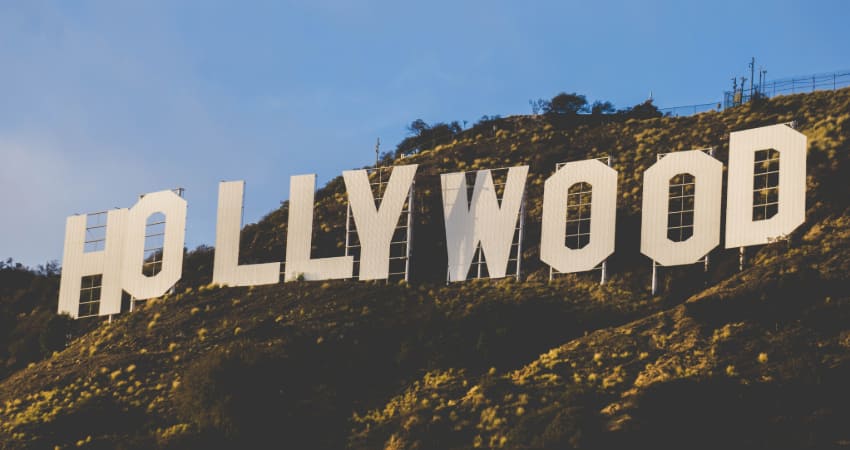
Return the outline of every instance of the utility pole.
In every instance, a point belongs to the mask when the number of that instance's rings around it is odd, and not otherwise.
[[[737,92],[738,88],[737,83],[737,77],[732,77],[733,87],[733,88],[731,92],[731,97],[727,99],[727,103],[726,107],[732,107],[737,106],[737,101],[736,103],[737,96]]]
[[[752,100],[754,88],[754,74],[755,58],[751,56],[751,61],[749,65],[751,71],[750,84],[750,99]]]
[[[379,166],[379,154],[380,142],[380,138],[378,137],[376,142],[375,149],[376,161],[375,168],[377,169]]]

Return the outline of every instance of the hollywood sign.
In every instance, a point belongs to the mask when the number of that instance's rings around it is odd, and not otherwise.
[[[171,190],[143,195],[133,207],[106,211],[104,248],[86,252],[87,214],[67,217],[58,311],[75,317],[121,313],[122,290],[138,300],[163,296],[181,279],[187,202]],[[787,125],[775,125],[730,133],[727,185],[725,248],[731,248],[765,244],[791,232],[805,220],[806,137]],[[721,203],[723,164],[702,150],[667,153],[644,172],[640,251],[661,266],[694,264],[720,244]],[[617,187],[617,172],[597,159],[565,163],[544,182],[540,259],[559,273],[590,271],[614,252]],[[490,278],[505,277],[523,204],[528,165],[509,168],[500,200],[497,195],[491,170],[478,170],[469,200],[465,172],[440,174],[448,264],[447,281],[465,281],[477,250],[486,253],[486,265]],[[284,281],[305,280],[354,279],[354,259],[352,255],[312,259],[311,255],[315,175],[291,176],[285,263],[238,264],[244,181],[221,182],[219,188],[213,282],[229,286],[249,286],[279,283],[283,264]],[[357,280],[386,280],[390,274],[390,247],[399,219],[411,193],[417,164],[394,166],[377,207],[366,169],[342,172],[360,249]],[[583,245],[565,245],[565,230],[570,228],[570,188],[585,182],[591,191],[589,226],[584,233]],[[156,273],[146,271],[145,237],[151,216],[160,213],[163,239]],[[688,234],[671,240],[670,229],[688,229]]]

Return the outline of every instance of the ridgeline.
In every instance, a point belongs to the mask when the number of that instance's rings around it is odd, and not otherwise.
[[[103,318],[46,324],[55,309],[57,277],[50,269],[36,275],[15,267],[0,267],[6,283],[0,290],[6,370],[0,385],[0,439],[4,448],[245,448],[342,449],[591,448],[826,448],[850,446],[850,189],[850,89],[765,99],[727,110],[679,118],[660,117],[536,115],[489,119],[402,159],[385,158],[384,164],[418,164],[411,282],[296,282],[251,288],[226,288],[210,285],[212,249],[200,248],[188,253],[176,294],[153,300],[108,324]],[[709,147],[726,163],[729,132],[791,121],[808,137],[807,220],[785,241],[748,249],[745,269],[739,272],[737,250],[714,249],[709,272],[700,265],[662,269],[659,295],[650,295],[650,261],[639,253],[641,178],[658,153]],[[516,166],[530,165],[522,281],[511,278],[445,284],[446,260],[438,175],[445,172]],[[595,273],[567,275],[550,282],[547,268],[538,259],[543,182],[558,162],[579,160],[610,155],[619,174],[616,253],[608,260],[609,281],[601,286]],[[316,192],[314,257],[342,255],[347,198],[341,176]],[[287,205],[242,230],[241,263],[281,261],[285,252]],[[65,348],[62,338],[67,331],[74,337]]]

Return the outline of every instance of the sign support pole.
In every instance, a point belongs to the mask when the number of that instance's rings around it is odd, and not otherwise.
[[[519,213],[520,214],[519,221],[518,239],[517,250],[516,273],[516,280],[519,281],[521,280],[521,272],[522,250],[523,236],[525,217],[525,206],[526,196],[524,191],[521,203]]]
[[[606,283],[607,279],[607,257],[601,264],[601,268],[600,285],[604,285]],[[609,153],[609,155],[607,158],[607,163],[608,167],[612,167],[612,158]]]
[[[652,283],[651,292],[653,296],[657,295],[658,289],[658,281],[657,264],[653,259],[652,264]]]
[[[410,261],[412,253],[412,234],[414,202],[414,191],[415,181],[414,179],[409,190],[408,199],[407,226],[406,235],[406,251],[405,268],[404,281],[409,283]]]
[[[743,247],[739,247],[739,271],[743,271],[744,270],[745,260],[745,247],[741,246]]]

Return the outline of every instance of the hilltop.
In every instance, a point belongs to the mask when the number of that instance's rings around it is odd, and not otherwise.
[[[845,386],[850,367],[850,212],[846,187],[850,168],[850,89],[780,97],[684,118],[599,117],[592,120],[542,115],[488,119],[444,142],[387,163],[417,163],[415,240],[432,244],[415,247],[412,282],[298,282],[251,288],[224,288],[210,284],[211,250],[190,252],[177,294],[149,301],[142,308],[108,323],[100,319],[79,321],[76,337],[67,347],[0,380],[0,432],[5,448],[157,448],[245,447],[434,449],[488,447],[519,448],[613,448],[653,446],[663,448],[820,448],[850,445],[850,390]],[[790,121],[809,138],[806,222],[786,241],[749,249],[745,270],[738,272],[737,251],[714,250],[709,273],[697,266],[663,269],[659,296],[650,295],[650,262],[639,253],[641,176],[659,153],[714,146],[717,159],[727,161],[729,132]],[[438,173],[509,166],[530,165],[523,279],[479,280],[445,286],[445,254]],[[543,181],[559,162],[585,159],[610,155],[619,174],[617,251],[609,260],[610,280],[600,287],[596,274],[567,275],[551,282],[538,257]],[[343,181],[337,177],[316,194],[314,257],[342,254],[346,205]],[[286,203],[242,232],[242,262],[280,261],[285,253]]]

